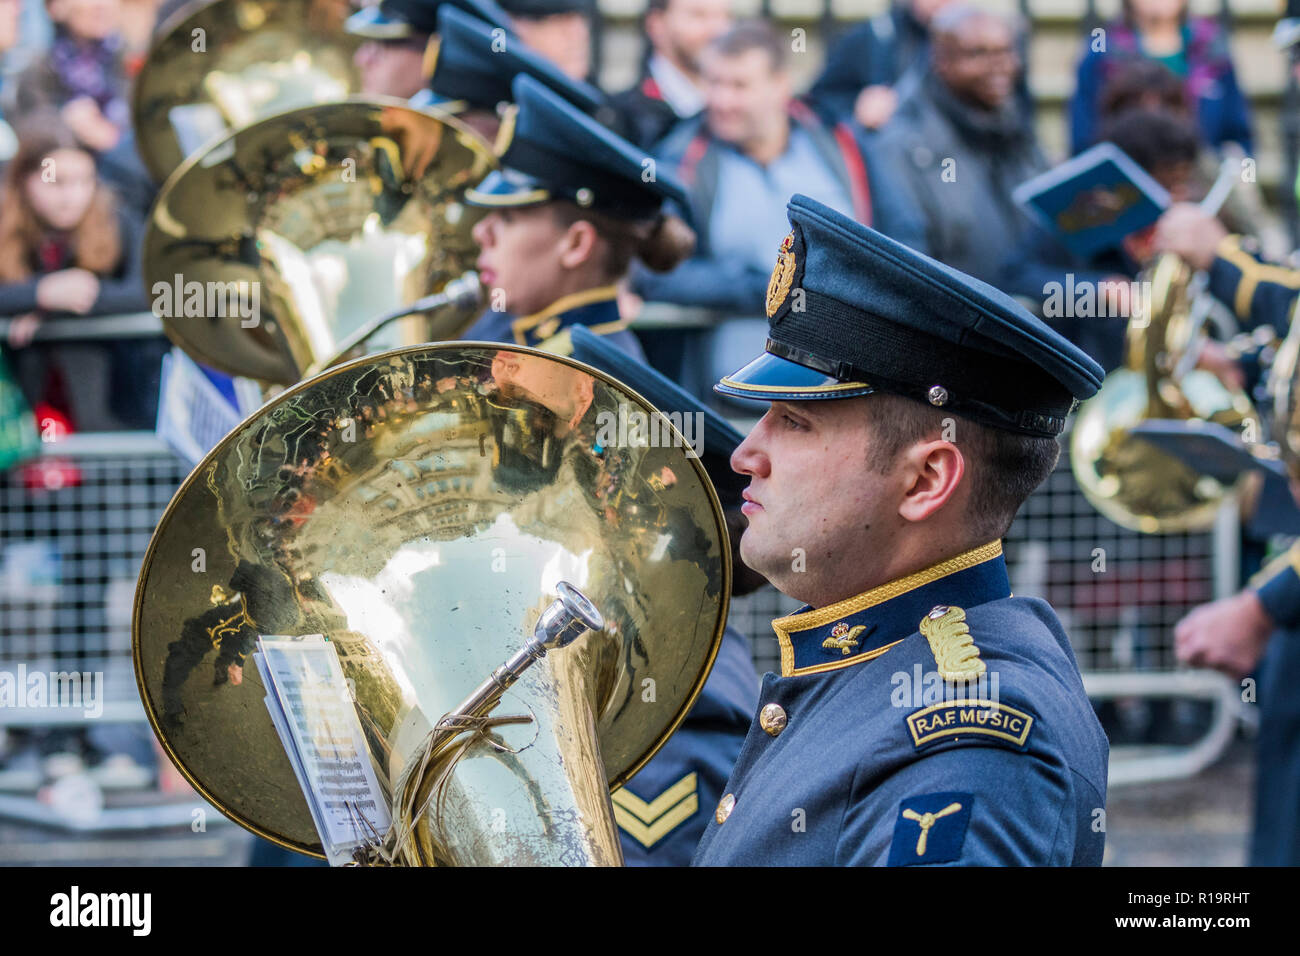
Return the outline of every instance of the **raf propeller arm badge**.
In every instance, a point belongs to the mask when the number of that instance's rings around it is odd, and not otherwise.
[[[971,815],[974,799],[970,792],[943,792],[912,796],[901,801],[888,860],[888,866],[918,865],[951,862],[960,857]]]

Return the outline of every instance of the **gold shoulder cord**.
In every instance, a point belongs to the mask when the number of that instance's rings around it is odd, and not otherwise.
[[[942,678],[946,681],[967,681],[985,674],[986,666],[979,656],[979,649],[975,645],[967,623],[964,610],[957,606],[941,606],[934,607],[921,621],[918,629],[928,640]]]

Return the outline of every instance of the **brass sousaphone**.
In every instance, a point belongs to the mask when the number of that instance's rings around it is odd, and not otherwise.
[[[369,351],[457,337],[474,318],[465,306],[477,300],[478,280],[470,273],[445,297],[461,307],[417,312],[360,341],[378,319],[410,310],[464,274],[478,254],[470,232],[482,213],[463,202],[463,193],[496,165],[488,144],[452,116],[412,108],[394,98],[354,96],[339,102],[290,110],[236,129],[185,160],[166,181],[151,212],[144,244],[143,269],[147,290],[170,338],[195,360],[228,373],[281,385],[293,384],[337,361],[357,345]]]
[[[1271,406],[1271,438],[1293,484],[1300,483],[1300,329],[1295,321],[1296,307],[1292,304],[1287,334],[1277,348],[1276,356],[1269,372],[1268,389]]]
[[[343,31],[343,22],[351,11],[347,0],[213,0],[185,5],[161,25],[134,83],[132,114],[137,150],[154,181],[161,183],[188,157],[219,135],[288,109],[337,101],[361,91],[359,74],[353,58],[362,40]]]
[[[657,414],[642,398],[608,376],[574,361],[530,349],[474,343],[449,343],[388,351],[337,366],[280,394],[230,433],[184,482],[158,525],[141,570],[133,617],[134,659],[145,709],[170,758],[199,791],[230,818],[263,837],[303,853],[322,853],[309,810],[271,720],[251,653],[258,635],[325,635],[335,648],[395,824],[357,854],[359,862],[417,864],[617,864],[621,859],[609,792],[637,772],[682,720],[703,685],[722,636],[731,584],[730,548],[719,502],[700,462],[678,438],[652,447],[620,445],[612,423],[629,413]],[[596,629],[542,657],[501,694],[530,635],[543,630],[556,596],[574,597],[561,583],[569,582],[594,605]]]
[[[1109,374],[1098,393],[1081,405],[1071,435],[1071,465],[1083,494],[1096,509],[1118,525],[1146,533],[1208,530],[1223,500],[1232,490],[1209,475],[1202,475],[1164,450],[1130,433],[1135,426],[1152,418],[1212,422],[1240,431],[1248,420],[1258,421],[1251,401],[1241,390],[1227,387],[1211,372],[1191,367],[1202,331],[1196,318],[1190,288],[1194,271],[1177,256],[1165,253],[1139,277],[1138,288],[1151,290],[1134,305],[1126,330],[1126,366]]]

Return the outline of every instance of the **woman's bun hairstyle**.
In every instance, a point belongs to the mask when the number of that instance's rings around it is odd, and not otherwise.
[[[651,270],[657,272],[668,272],[688,258],[695,249],[697,235],[686,222],[676,215],[662,213],[646,236],[640,240],[635,255]]]

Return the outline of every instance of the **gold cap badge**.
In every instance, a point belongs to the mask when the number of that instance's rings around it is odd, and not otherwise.
[[[772,272],[766,294],[766,315],[771,318],[787,297],[793,281],[796,264],[796,258],[793,251],[794,237],[792,231],[783,240],[779,248],[777,261]]]

